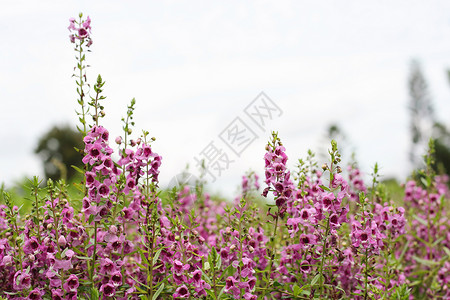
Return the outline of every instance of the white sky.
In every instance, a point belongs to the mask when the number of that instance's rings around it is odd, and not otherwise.
[[[263,90],[283,111],[283,115],[269,123],[267,128],[220,178],[213,188],[232,195],[242,174],[250,168],[263,175],[263,161],[264,147],[272,129],[279,131],[292,165],[300,158],[305,157],[308,148],[326,150],[322,143],[326,128],[332,122],[338,122],[354,147],[364,172],[370,173],[375,161],[381,165],[383,174],[404,179],[410,168],[408,161],[409,131],[407,77],[411,59],[416,58],[420,60],[429,85],[438,117],[450,126],[450,91],[445,72],[450,66],[450,1],[265,1],[73,1],[70,5],[65,1],[1,1],[0,18],[0,93],[2,108],[0,112],[0,180],[10,185],[25,175],[41,174],[40,160],[32,153],[38,138],[55,124],[76,124],[75,110],[77,106],[74,80],[71,76],[75,61],[73,47],[68,38],[68,19],[81,11],[92,18],[93,51],[86,59],[92,66],[87,74],[91,83],[100,72],[106,83],[105,88],[107,116],[103,123],[115,138],[120,132],[120,118],[125,115],[126,107],[133,96],[137,99],[136,132],[147,128],[155,138],[154,150],[163,156],[161,179],[163,187],[212,141],[220,141],[218,135],[236,116],[243,116],[243,109]]]

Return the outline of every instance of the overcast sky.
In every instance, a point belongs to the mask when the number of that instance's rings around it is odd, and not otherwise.
[[[105,81],[106,117],[103,122],[114,137],[120,134],[120,118],[125,115],[127,103],[136,97],[136,132],[146,128],[157,139],[152,148],[162,156],[161,180],[163,186],[188,163],[192,165],[203,150],[212,142],[234,160],[212,188],[231,194],[240,181],[240,175],[251,168],[263,175],[264,147],[272,129],[278,131],[293,167],[298,158],[305,157],[308,148],[324,151],[323,137],[329,124],[336,121],[348,136],[348,152],[354,149],[363,171],[369,174],[375,162],[379,162],[383,174],[404,179],[411,167],[408,162],[409,129],[407,77],[411,59],[418,59],[422,64],[438,117],[449,126],[450,90],[445,73],[450,66],[450,1],[147,1],[71,1],[13,1],[1,1],[0,18],[0,93],[2,108],[0,112],[0,181],[11,184],[24,176],[42,174],[40,162],[33,152],[39,137],[55,124],[76,124],[76,92],[72,71],[75,64],[73,45],[69,43],[68,19],[81,11],[91,17],[93,44],[86,60],[92,66],[88,71],[88,81],[93,82],[99,72]],[[218,137],[237,116],[258,136],[238,157]],[[274,116],[262,130],[251,122],[244,110],[262,90],[282,111],[281,116]]]

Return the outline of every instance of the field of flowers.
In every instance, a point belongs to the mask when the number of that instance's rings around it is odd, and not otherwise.
[[[85,149],[80,149],[85,169],[76,169],[84,176],[77,193],[68,193],[66,183],[49,180],[44,188],[37,177],[31,181],[32,211],[23,215],[6,191],[2,191],[0,210],[0,296],[4,299],[272,299],[450,299],[450,234],[448,177],[433,173],[433,141],[425,158],[426,167],[404,184],[404,199],[391,199],[383,185],[378,182],[378,166],[374,167],[371,182],[365,183],[356,164],[341,166],[341,158],[336,141],[331,141],[328,162],[318,164],[310,151],[293,172],[286,167],[288,158],[278,133],[272,133],[261,161],[265,166],[265,173],[261,181],[257,174],[251,172],[243,176],[241,192],[233,201],[216,201],[203,191],[203,181],[194,186],[181,186],[165,192],[158,185],[159,169],[163,160],[155,151],[148,131],[133,137],[133,123],[134,99],[130,104],[123,122],[123,136],[110,138],[108,130],[101,125],[104,110],[103,79],[99,76],[86,95],[86,55],[91,45],[91,20],[80,15],[78,20],[70,19],[70,39],[77,53],[76,80],[78,95],[80,130],[84,138]],[[260,201],[266,197],[275,201]]]

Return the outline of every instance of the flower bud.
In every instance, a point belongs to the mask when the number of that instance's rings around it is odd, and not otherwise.
[[[61,247],[65,247],[67,243],[65,237],[61,235],[58,240],[58,245]]]
[[[116,137],[115,140],[116,144],[119,144],[119,146],[122,142],[122,137],[120,136]]]
[[[116,234],[118,229],[117,228],[115,225],[111,225],[113,226],[110,226],[109,231],[111,234]]]
[[[11,255],[7,255],[3,257],[3,263],[5,266],[9,266],[12,265],[13,261],[13,257]]]

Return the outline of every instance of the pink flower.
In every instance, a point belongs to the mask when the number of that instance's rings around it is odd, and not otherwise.
[[[39,244],[37,239],[35,238],[37,237],[32,237],[25,242],[23,250],[24,250],[24,253],[28,254],[33,253],[39,249]]]
[[[88,31],[85,28],[81,27],[82,28],[78,28],[78,37],[76,38],[80,39],[84,39],[88,37],[89,35]]]
[[[13,262],[14,261],[12,256],[11,255],[7,255],[3,257],[2,262],[4,266],[11,266]]]
[[[182,286],[178,287],[173,295],[174,300],[175,299],[182,298],[188,298],[190,295],[188,288],[183,284]]]
[[[28,299],[33,300],[38,300],[42,299],[42,297],[45,293],[46,292],[38,288],[34,288],[30,293],[28,297]]]
[[[58,239],[58,244],[59,246],[64,248],[66,246],[67,242],[64,236],[62,234]]]
[[[252,294],[248,292],[244,294],[244,299],[247,300],[256,300],[257,298],[257,296]]]
[[[68,30],[72,31],[70,30],[76,30],[75,23],[75,18],[70,18],[69,21],[70,23],[68,29]]]
[[[200,283],[202,275],[202,271],[201,270],[197,270],[192,273],[192,278],[194,282],[194,285],[198,286],[199,282]]]
[[[91,25],[91,20],[89,16],[88,16],[85,22],[84,21],[82,25],[85,29],[90,30],[91,28],[90,23]]]
[[[15,273],[14,278],[13,285],[15,290],[21,291],[22,290],[26,290],[30,288],[31,284],[31,278],[30,274],[23,271],[19,271]]]
[[[122,285],[122,275],[120,271],[117,271],[112,274],[111,279],[112,284],[116,287]]]
[[[64,292],[60,289],[52,289],[52,300],[62,300],[63,298]]]
[[[116,267],[113,261],[112,261],[108,258],[102,258],[100,262],[100,266],[101,266],[100,272],[104,274],[109,275],[115,272],[116,271]]]
[[[115,286],[113,284],[109,283],[105,284],[104,284],[100,287],[100,291],[103,292],[104,295],[108,297],[113,297],[115,294]]]
[[[66,291],[76,291],[79,286],[79,284],[78,277],[75,275],[73,274],[69,276],[69,277],[66,281],[63,286]]]

